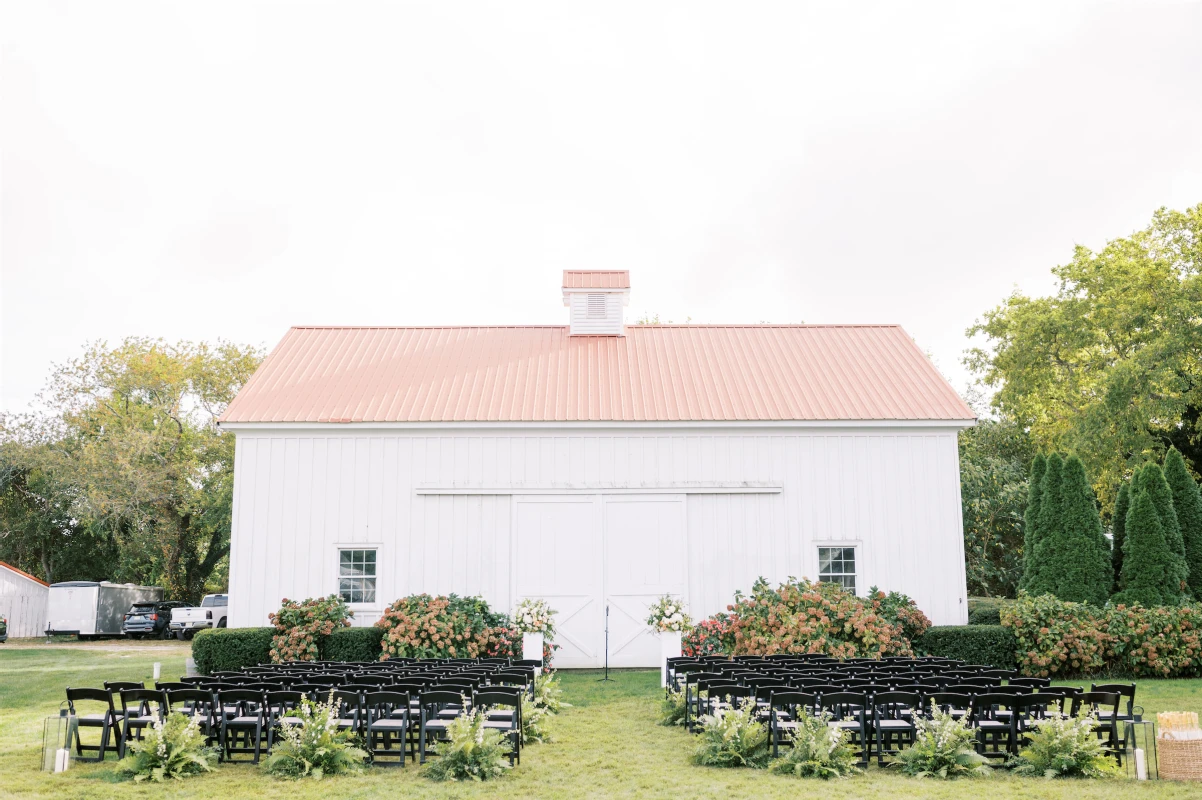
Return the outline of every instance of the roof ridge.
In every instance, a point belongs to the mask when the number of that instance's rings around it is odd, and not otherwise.
[[[21,576],[31,580],[43,586],[49,586],[49,584],[42,580],[6,562],[0,560],[0,567],[6,568],[15,573]]]

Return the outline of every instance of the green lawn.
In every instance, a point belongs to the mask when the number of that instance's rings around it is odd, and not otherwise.
[[[874,768],[866,775],[834,783],[792,780],[757,771],[701,769],[687,763],[692,741],[684,732],[657,726],[658,673],[650,671],[613,672],[614,680],[602,684],[594,672],[562,673],[566,699],[574,705],[556,720],[556,742],[528,747],[523,764],[500,783],[477,785],[436,785],[422,778],[412,765],[400,770],[377,769],[361,777],[298,784],[270,779],[252,765],[220,765],[215,773],[166,788],[171,798],[314,798],[348,800],[402,796],[440,798],[477,797],[538,798],[643,797],[673,798],[792,797],[817,791],[830,798],[1061,798],[1068,800],[1127,797],[1198,798],[1199,786],[1133,781],[1047,781],[1000,775],[990,779],[943,784],[915,780]],[[165,676],[181,674],[186,650],[168,645],[146,650],[96,651],[72,646],[17,650],[0,644],[0,797],[108,798],[165,796],[162,788],[116,782],[111,765],[79,765],[63,776],[38,773],[42,718],[56,713],[66,685],[99,686],[104,679],[150,680],[154,660],[162,662]],[[1202,681],[1141,681],[1138,697],[1149,714],[1164,709],[1202,711]]]

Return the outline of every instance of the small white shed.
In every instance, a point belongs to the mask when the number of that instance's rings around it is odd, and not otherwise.
[[[4,562],[0,562],[0,615],[8,619],[8,637],[13,638],[29,638],[41,635],[45,630],[47,615],[48,584]]]
[[[340,593],[356,612],[355,624],[371,624],[394,599],[417,592],[481,595],[500,611],[527,597],[545,598],[557,611],[560,667],[601,666],[637,667],[657,665],[660,647],[645,625],[648,604],[664,592],[680,596],[698,618],[721,610],[760,575],[773,582],[796,576],[841,583],[861,595],[872,585],[908,593],[937,624],[965,623],[967,615],[956,432],[974,423],[974,415],[904,330],[895,325],[625,325],[629,273],[567,271],[561,287],[567,326],[307,327],[291,329],[227,409],[219,425],[237,435],[230,571],[230,627],[265,625],[282,600]]]

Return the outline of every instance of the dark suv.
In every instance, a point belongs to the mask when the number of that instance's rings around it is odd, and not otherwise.
[[[7,619],[2,615],[0,615],[0,643],[6,642],[8,637],[7,624]]]
[[[153,602],[135,603],[124,616],[122,628],[123,635],[134,637],[149,637],[170,638],[171,634],[168,628],[172,609],[185,606],[185,603],[177,601],[151,601]]]

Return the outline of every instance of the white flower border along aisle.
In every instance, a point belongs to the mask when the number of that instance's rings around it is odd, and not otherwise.
[[[527,598],[520,601],[515,607],[512,614],[513,625],[522,635],[522,658],[531,660],[537,659],[545,666],[549,667],[549,658],[546,653],[545,644],[549,642],[553,643],[555,631],[554,616],[557,612],[543,599]],[[555,647],[552,643],[552,654]]]
[[[661,687],[667,687],[667,659],[679,657],[682,651],[681,646],[682,633],[692,628],[692,621],[683,602],[666,593],[649,606],[648,626],[659,633],[661,648]]]

